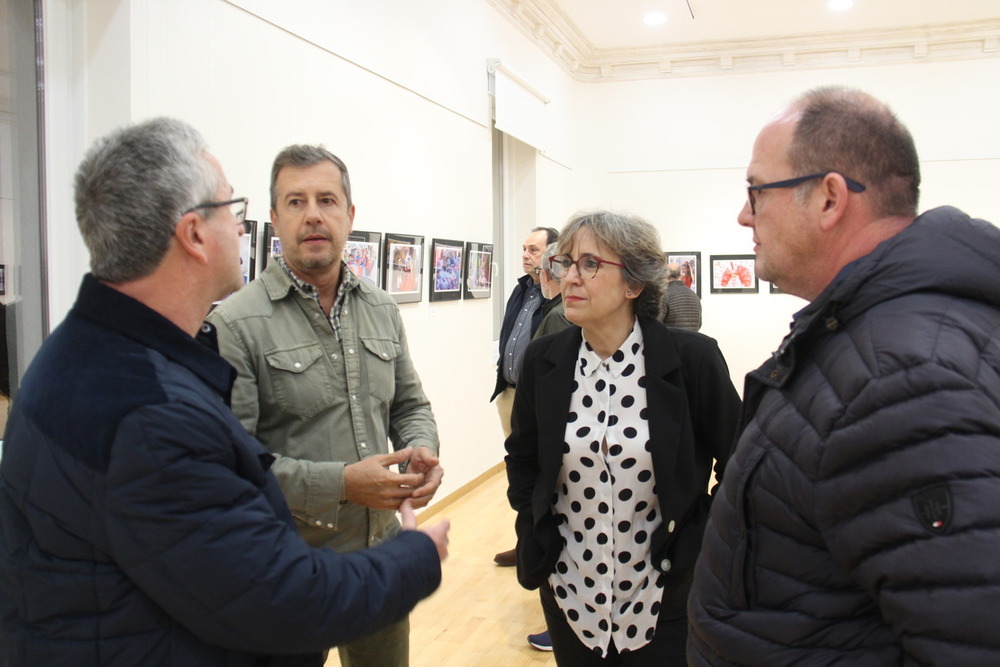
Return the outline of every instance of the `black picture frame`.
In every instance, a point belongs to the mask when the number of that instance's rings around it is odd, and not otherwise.
[[[362,282],[366,282],[377,287],[381,287],[382,267],[382,232],[371,232],[355,230],[348,235],[344,248],[344,261],[348,267]]]
[[[261,265],[261,272],[265,269],[272,256],[281,254],[280,239],[275,232],[272,222],[265,222],[264,226],[262,242],[263,246],[262,260]]]
[[[665,252],[666,259],[668,263],[675,262],[681,265],[682,271],[681,280],[701,298],[702,293],[702,282],[700,278],[701,268],[701,251]]]
[[[464,273],[464,249],[465,245],[463,241],[432,238],[428,276],[428,300],[432,302],[462,299],[462,289]]]
[[[755,255],[710,255],[711,287],[711,293],[759,293],[759,283],[755,270]]]
[[[256,278],[257,220],[246,219],[244,222],[246,231],[240,241],[240,260],[244,286]]]
[[[769,293],[774,294],[786,294],[778,286],[773,283],[769,283]]]
[[[383,288],[398,303],[418,302],[422,300],[422,285],[424,237],[404,234],[386,233],[383,256]]]
[[[0,265],[0,295],[6,295],[6,265]]]
[[[463,294],[464,299],[475,299],[490,298],[492,291],[493,264],[492,260],[493,248],[492,244],[473,242],[466,242],[465,248]]]

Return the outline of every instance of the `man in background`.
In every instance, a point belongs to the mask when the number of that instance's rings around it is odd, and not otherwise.
[[[550,259],[558,254],[558,243],[551,243],[547,248],[541,259],[538,275],[541,291],[545,300],[541,308],[543,316],[541,322],[533,335],[533,339],[546,335],[559,332],[572,325],[565,316],[565,305],[562,300],[560,279],[556,278],[550,267]]]
[[[662,300],[662,320],[667,326],[699,331],[702,324],[702,304],[700,298],[694,290],[684,284],[681,274],[681,265],[675,262],[667,263],[666,279],[667,283]]]
[[[912,136],[884,103],[856,90],[824,87],[804,95],[767,124],[757,137],[748,171],[748,198],[737,220],[752,232],[759,277],[811,302],[794,316],[791,331],[768,361],[747,377],[742,430],[711,512],[689,602],[689,664],[852,664],[1000,665],[1000,639],[993,614],[1000,597],[997,549],[1000,533],[1000,229],[946,206],[916,216],[921,172]]]
[[[408,530],[377,548],[345,555],[308,547],[298,535],[270,468],[273,457],[245,430],[226,405],[236,373],[214,350],[214,329],[202,322],[212,303],[241,287],[240,249],[247,199],[237,198],[200,134],[184,123],[161,118],[116,131],[93,145],[76,174],[76,216],[92,262],[72,310],[41,347],[28,370],[9,419],[0,466],[0,664],[12,667],[45,665],[160,666],[173,665],[322,666],[322,650],[398,621],[437,587],[447,544],[447,522],[420,532]],[[402,506],[405,527],[416,526],[410,500]]]
[[[546,298],[542,294],[539,276],[541,260],[548,246],[558,240],[558,231],[549,227],[534,227],[522,244],[522,268],[525,273],[518,281],[507,302],[499,340],[499,355],[497,365],[497,379],[491,401],[495,400],[505,440],[511,433],[511,415],[517,380],[525,351],[543,317],[542,305]],[[494,561],[498,566],[509,567],[516,565],[515,550],[511,549],[495,555]]]
[[[392,297],[376,287],[360,281],[341,259],[355,213],[346,164],[321,146],[292,145],[280,152],[272,165],[270,218],[283,249],[256,280],[218,306],[208,319],[219,328],[219,350],[239,371],[233,391],[233,408],[243,425],[277,456],[273,467],[302,537],[309,545],[347,552],[374,546],[394,537],[400,527],[395,515],[405,500],[419,508],[429,503],[444,476],[437,457],[439,448],[436,423],[409,353],[400,313]],[[395,624],[338,649],[343,667],[406,667],[409,654],[409,622],[405,616]]]

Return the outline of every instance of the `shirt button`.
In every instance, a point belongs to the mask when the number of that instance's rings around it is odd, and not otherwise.
[[[327,522],[326,527],[331,529],[335,527],[334,526],[332,523],[328,523]]]
[[[675,521],[671,520],[668,524],[667,528],[667,532],[669,533],[673,533],[675,528]]]
[[[357,396],[355,395],[351,395],[351,400],[353,401],[357,401]]]
[[[334,353],[330,355],[332,360],[333,359],[335,360],[337,359],[337,355]]]
[[[382,355],[382,357],[387,359],[389,355],[388,354],[388,353],[383,352]]]
[[[297,362],[294,364],[294,368],[299,369],[297,368],[301,368],[301,363]]]
[[[359,446],[364,449],[367,446],[365,442],[361,442]]]
[[[352,349],[348,349],[348,354],[354,355],[354,350]]]
[[[661,570],[664,572],[669,572],[671,568],[672,565],[669,559],[664,559],[661,563]]]
[[[323,523],[319,520],[316,520],[315,523],[316,526],[321,526],[322,524]]]

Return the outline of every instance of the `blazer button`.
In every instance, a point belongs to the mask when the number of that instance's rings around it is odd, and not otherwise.
[[[661,571],[665,572],[669,572],[671,568],[672,565],[669,559],[664,559],[661,563]]]
[[[667,526],[667,532],[669,533],[673,533],[675,529],[676,525],[674,520],[670,520]]]

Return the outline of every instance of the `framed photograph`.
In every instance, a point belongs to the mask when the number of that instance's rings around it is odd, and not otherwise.
[[[465,242],[465,263],[464,298],[468,299],[487,298],[491,297],[492,281],[492,254],[493,248],[492,244],[487,244],[471,242]]]
[[[383,288],[399,303],[418,302],[422,300],[422,270],[424,237],[419,236],[385,233],[383,272]]]
[[[462,298],[462,285],[464,245],[462,241],[458,241],[443,239],[432,239],[429,279],[429,290],[428,297],[429,301],[457,300]]]
[[[0,295],[6,295],[6,265],[0,265]]]
[[[381,233],[360,231],[355,230],[348,235],[344,250],[344,260],[349,269],[363,282],[379,287],[382,262],[381,261]]]
[[[243,284],[245,285],[256,277],[256,251],[257,221],[246,219],[245,222],[247,232],[241,237],[240,244],[240,257],[241,269],[243,276]]]
[[[680,265],[681,269],[681,278],[685,285],[694,291],[699,297],[701,296],[700,265],[701,252],[667,252],[666,257],[668,263],[676,263]]]
[[[271,222],[265,222],[262,241],[263,245],[263,253],[261,267],[261,272],[266,267],[272,255],[281,255],[280,239],[275,233],[273,226]]]
[[[711,293],[758,293],[759,285],[755,270],[755,255],[711,255],[710,259],[711,279]]]

